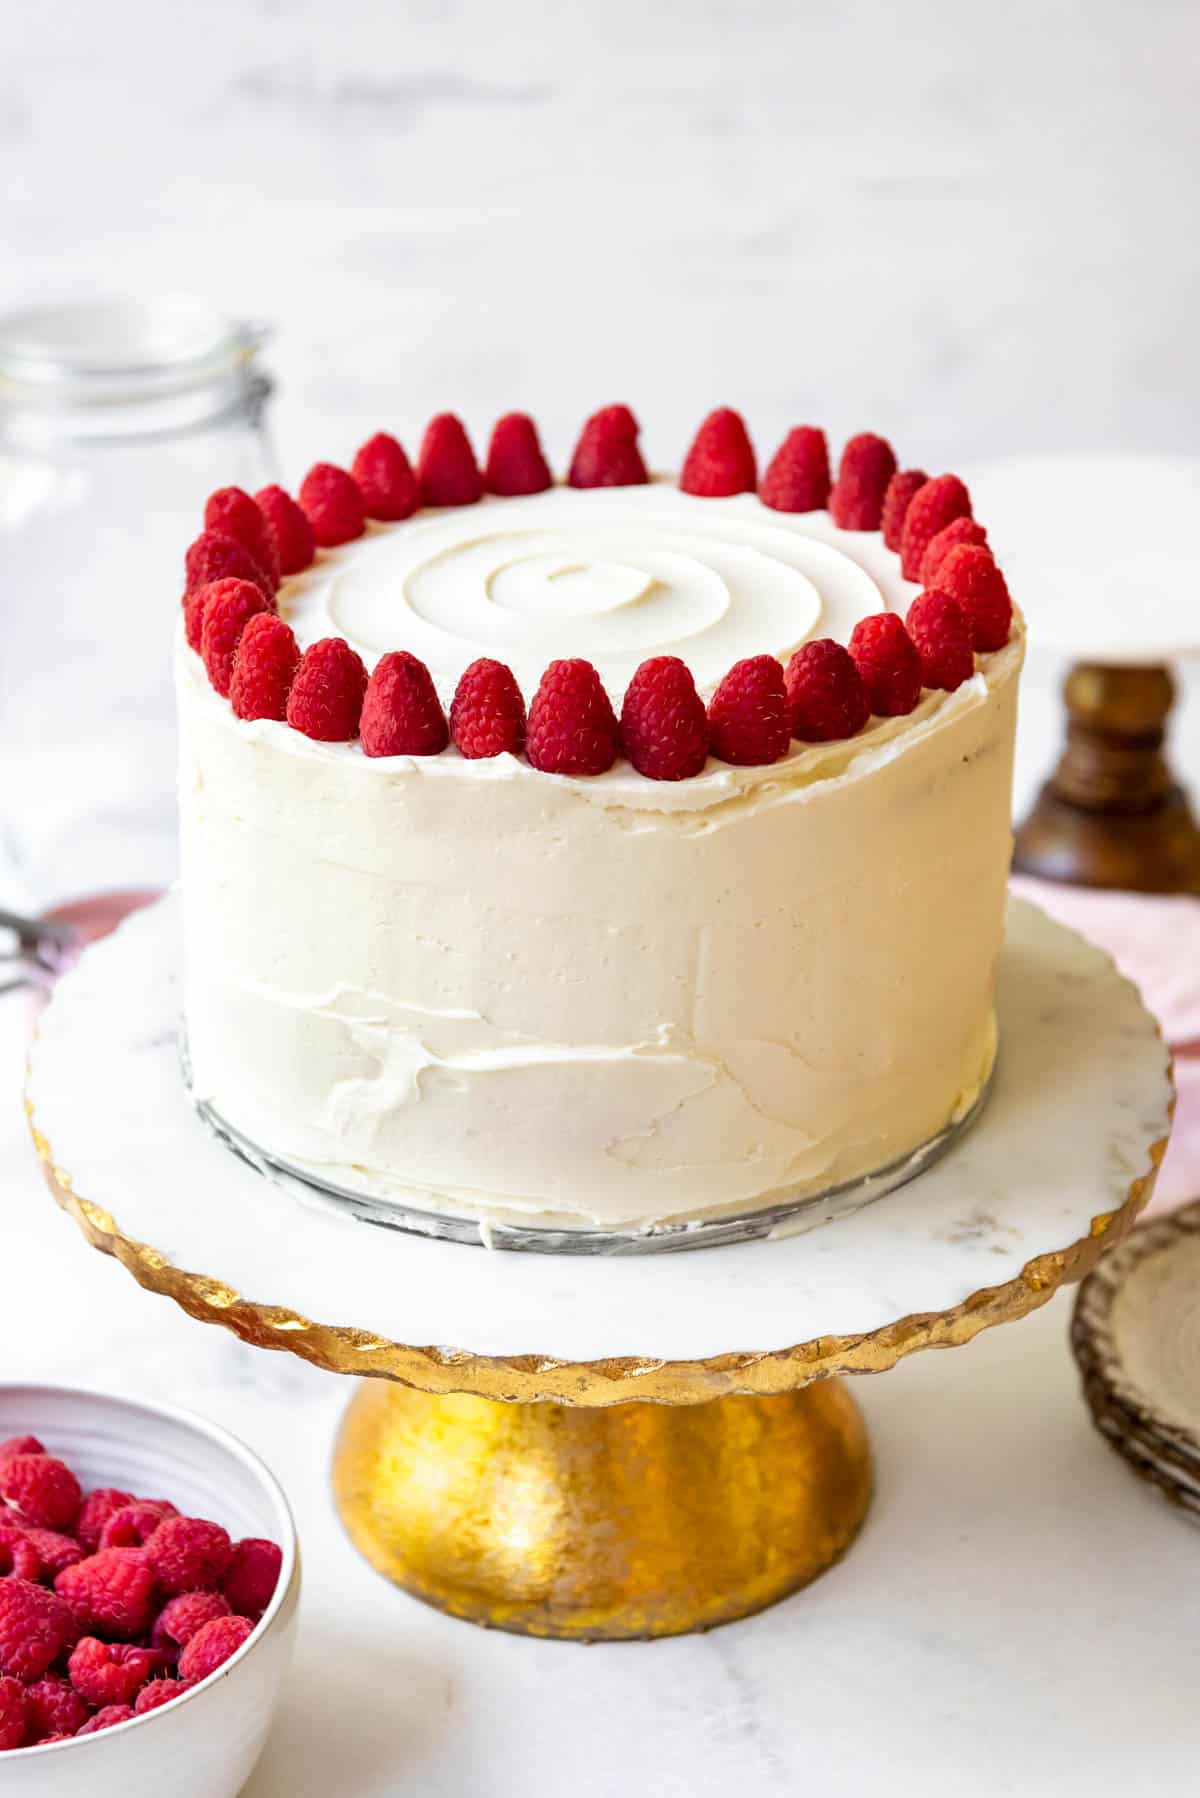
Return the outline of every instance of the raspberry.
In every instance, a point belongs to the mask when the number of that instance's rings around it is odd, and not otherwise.
[[[42,1454],[46,1452],[41,1442],[35,1436],[25,1435],[7,1439],[0,1443],[0,1466],[17,1455],[32,1454]]]
[[[681,490],[702,497],[719,497],[755,490],[757,483],[756,459],[744,422],[736,411],[727,407],[714,410],[704,420],[686,456],[679,482]]]
[[[98,1708],[108,1705],[130,1704],[138,1692],[159,1668],[159,1657],[152,1648],[123,1644],[110,1644],[86,1635],[77,1644],[69,1657],[68,1672],[74,1690],[89,1704]]]
[[[641,663],[625,692],[621,716],[621,733],[624,750],[637,771],[653,780],[680,780],[702,771],[708,757],[708,731],[706,710],[697,693],[691,673],[681,659],[671,656],[657,656]]]
[[[870,704],[860,674],[848,650],[831,639],[820,639],[803,644],[789,660],[785,680],[793,737],[809,743],[843,740],[854,737],[870,717]]]
[[[334,547],[361,536],[365,528],[363,498],[353,478],[344,470],[330,463],[317,463],[309,470],[300,487],[299,502],[310,523],[316,543],[323,547]]]
[[[887,440],[871,433],[862,433],[850,439],[843,450],[836,479],[829,497],[829,513],[838,528],[854,531],[879,530],[886,491],[897,466],[893,450]]]
[[[268,1539],[248,1538],[237,1543],[231,1563],[222,1582],[221,1591],[236,1613],[254,1618],[259,1617],[269,1604],[277,1585],[282,1564],[282,1551],[276,1543]]]
[[[222,580],[204,590],[199,649],[212,686],[222,696],[229,696],[235,654],[242,634],[250,618],[269,607],[261,591],[248,581]]]
[[[282,487],[272,484],[256,492],[255,501],[266,520],[274,540],[281,575],[290,576],[310,566],[314,558],[316,545],[311,525],[305,512]]]
[[[950,550],[940,565],[938,578],[939,589],[958,601],[967,616],[974,648],[982,652],[998,650],[1007,643],[1012,621],[1012,601],[1003,575],[987,548],[974,545],[960,545]]]
[[[442,413],[431,420],[424,433],[419,454],[417,474],[423,503],[433,506],[456,506],[475,503],[482,497],[483,483],[471,443],[461,422],[454,414]]]
[[[951,549],[961,544],[987,546],[987,534],[985,528],[969,516],[963,515],[954,519],[933,537],[923,555],[920,567],[919,578],[924,588],[934,588],[938,583],[937,578],[942,562]]]
[[[172,1594],[215,1589],[232,1559],[233,1546],[228,1534],[222,1526],[206,1519],[179,1516],[165,1519],[147,1542],[146,1549],[162,1591]]]
[[[167,1660],[175,1660],[179,1651],[204,1625],[218,1617],[230,1615],[233,1608],[227,1597],[216,1591],[194,1591],[179,1595],[169,1600],[154,1623],[150,1645]]]
[[[269,580],[273,591],[278,587],[280,570],[277,546],[267,520],[255,500],[242,489],[232,486],[217,490],[207,500],[204,512],[204,528],[231,539],[240,544],[250,555]]]
[[[134,1707],[135,1715],[143,1715],[158,1709],[186,1693],[190,1688],[188,1682],[176,1679],[156,1679],[144,1686],[138,1694]]]
[[[943,591],[929,590],[919,595],[909,608],[906,618],[906,626],[921,658],[923,686],[952,692],[973,675],[974,661],[970,625],[961,605]]]
[[[568,478],[569,486],[584,489],[599,487],[645,484],[649,477],[638,446],[639,425],[631,410],[623,405],[612,405],[601,409],[587,420],[573,453]]]
[[[72,1536],[31,1526],[25,1533],[27,1542],[34,1550],[40,1563],[40,1575],[31,1577],[39,1577],[46,1583],[51,1583],[63,1568],[85,1558],[88,1552],[84,1545]]]
[[[269,598],[272,591],[270,579],[241,544],[222,534],[206,530],[188,547],[185,558],[185,596],[218,580],[232,578],[248,580],[258,586]]]
[[[791,733],[783,671],[775,656],[761,655],[738,661],[723,678],[709,702],[708,715],[712,753],[724,762],[736,765],[768,765],[780,759],[790,748]]]
[[[166,1516],[177,1515],[175,1507],[165,1500],[131,1500],[128,1504],[110,1513],[101,1530],[99,1544],[101,1548],[143,1546]]]
[[[180,1678],[190,1683],[196,1683],[206,1678],[233,1656],[253,1632],[255,1626],[247,1617],[231,1616],[214,1619],[202,1627],[181,1652],[178,1669]]]
[[[792,429],[779,447],[763,475],[759,490],[761,501],[770,508],[784,512],[804,512],[825,508],[830,492],[830,474],[827,442],[824,431],[814,427],[805,426]]]
[[[76,1536],[87,1551],[94,1552],[101,1545],[100,1538],[104,1526],[115,1512],[134,1503],[133,1495],[113,1488],[98,1488],[87,1494],[83,1501],[76,1527]]]
[[[54,1530],[71,1528],[78,1517],[82,1496],[79,1481],[60,1459],[41,1453],[15,1455],[0,1467],[0,1494],[17,1509],[26,1523]]]
[[[873,714],[883,717],[904,715],[912,711],[918,700],[922,683],[921,659],[900,618],[895,613],[882,613],[860,620],[852,632],[849,648],[864,684]]]
[[[546,772],[576,776],[597,775],[612,767],[619,752],[619,732],[612,706],[593,665],[582,659],[553,660],[543,675],[529,711],[526,752],[532,766]]]
[[[286,718],[289,725],[316,741],[350,741],[357,735],[368,674],[361,659],[341,638],[328,638],[311,645],[302,656],[288,697]]]
[[[898,471],[892,476],[886,491],[881,519],[881,530],[886,547],[898,553],[901,543],[904,519],[909,505],[916,492],[925,484],[929,477],[922,469]]]
[[[285,720],[288,695],[300,660],[300,652],[291,628],[277,615],[260,612],[248,620],[235,652],[229,695],[233,711],[238,718]]]
[[[16,1750],[26,1743],[28,1729],[28,1701],[25,1687],[15,1677],[0,1677],[0,1751]]]
[[[127,1704],[111,1704],[96,1712],[76,1733],[75,1740],[129,1721],[136,1715],[133,1708]]]
[[[77,1638],[79,1631],[71,1611],[62,1598],[40,1586],[17,1577],[0,1580],[0,1674],[12,1676],[26,1682],[38,1679]]]
[[[28,1705],[28,1736],[31,1743],[72,1735],[88,1720],[88,1708],[67,1679],[49,1674],[26,1687]]]
[[[485,484],[488,491],[499,496],[517,496],[542,491],[552,486],[552,475],[544,456],[533,420],[527,414],[516,412],[502,416],[493,428],[489,444],[485,472]]]
[[[954,519],[971,513],[971,502],[967,488],[957,476],[947,474],[928,480],[912,498],[906,511],[901,539],[902,572],[905,579],[915,581],[919,578],[924,554],[935,535]]]
[[[404,754],[417,756],[438,755],[450,741],[447,723],[427,666],[407,651],[386,653],[378,662],[368,682],[362,708],[360,732],[364,754],[373,757]]]
[[[357,451],[351,466],[351,473],[361,492],[367,516],[383,521],[398,521],[410,516],[421,504],[417,479],[401,444],[387,433],[380,432],[371,437]]]
[[[150,1625],[155,1578],[153,1564],[144,1548],[103,1548],[95,1555],[63,1570],[55,1580],[55,1592],[70,1608],[80,1631],[125,1641],[143,1634]]]
[[[466,759],[482,759],[505,753],[518,754],[523,746],[526,732],[526,716],[523,698],[512,671],[504,664],[489,658],[478,658],[465,670],[458,683],[449,711],[449,727],[452,740]]]
[[[24,1529],[14,1524],[0,1524],[0,1578],[15,1577],[32,1582],[38,1581],[43,1571],[41,1557]]]

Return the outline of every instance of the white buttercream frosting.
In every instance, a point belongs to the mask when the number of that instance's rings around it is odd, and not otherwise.
[[[237,721],[181,640],[179,654],[188,1034],[197,1093],[251,1140],[346,1187],[479,1215],[615,1227],[745,1208],[855,1177],[910,1151],[970,1105],[995,1055],[991,977],[1002,934],[1017,677],[1023,648],[1018,630],[954,695],[926,692],[910,717],[874,721],[852,742],[802,748],[771,768],[709,767],[680,784],[647,781],[623,762],[595,780],[544,776],[516,757],[365,758],[357,744],[319,745],[278,723]],[[303,641],[345,633],[371,662],[384,648],[411,647],[431,664],[444,698],[471,657],[491,652],[512,663],[528,694],[548,659],[578,652],[598,662],[614,694],[646,653],[681,652],[706,688],[737,658],[828,633],[845,640],[857,617],[910,595],[878,537],[837,532],[824,514],[777,516],[751,497],[705,501],[655,487],[551,494],[422,516],[331,554],[280,596]]]

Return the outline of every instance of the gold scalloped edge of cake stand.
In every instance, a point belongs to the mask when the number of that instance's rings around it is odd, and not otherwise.
[[[111,1214],[81,1195],[34,1120],[34,1107],[26,1096],[26,1116],[50,1191],[93,1247],[115,1257],[142,1287],[172,1300],[200,1323],[219,1324],[256,1348],[284,1350],[332,1373],[375,1376],[438,1395],[459,1392],[524,1404],[546,1401],[561,1405],[615,1406],[635,1400],[660,1405],[694,1405],[740,1393],[763,1395],[792,1391],[838,1374],[883,1373],[921,1348],[959,1348],[992,1326],[1025,1317],[1066,1286],[1090,1273],[1102,1254],[1127,1236],[1150,1197],[1167,1145],[1169,1130],[1151,1146],[1149,1170],[1133,1181],[1123,1204],[1094,1218],[1086,1235],[1064,1248],[1037,1255],[1002,1286],[985,1286],[948,1311],[918,1312],[858,1336],[821,1336],[786,1349],[737,1351],[699,1361],[665,1361],[625,1355],[599,1361],[563,1361],[552,1355],[476,1355],[467,1350],[397,1343],[349,1325],[319,1323],[284,1306],[261,1304],[211,1275],[188,1272],[160,1250],[125,1235]],[[1174,1080],[1167,1119],[1175,1114]]]

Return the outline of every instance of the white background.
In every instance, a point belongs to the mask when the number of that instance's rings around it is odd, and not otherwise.
[[[738,404],[764,449],[800,418],[826,424],[833,439],[873,427],[930,470],[1021,449],[1194,450],[1200,401],[1199,9],[1190,1],[973,4],[968,0],[694,3],[647,0],[162,4],[131,0],[37,6],[0,7],[0,304],[119,288],[187,287],[278,323],[276,428],[291,479],[319,454],[342,459],[379,424],[414,444],[429,413],[458,408],[478,436],[502,409],[533,410],[560,465],[583,415],[610,398],[636,405],[654,463],[672,465],[710,404]],[[881,1489],[865,1539],[843,1569],[770,1616],[691,1642],[587,1651],[486,1636],[427,1613],[369,1575],[336,1532],[323,1481],[340,1391],[327,1379],[194,1326],[85,1249],[39,1191],[15,1103],[25,1022],[7,1002],[0,1363],[6,1375],[76,1377],[187,1400],[242,1431],[276,1463],[298,1507],[309,1585],[299,1664],[256,1794],[625,1798],[923,1789],[930,1779],[983,1795],[1121,1793],[1153,1767],[1162,1791],[1184,1791],[1194,1774],[1194,1535],[1120,1468],[1087,1427],[1062,1339],[1066,1307],[868,1386]],[[73,891],[85,875],[131,880],[170,873],[170,811],[162,806],[132,838],[114,812],[85,862],[64,850],[40,871],[40,896]],[[108,677],[65,638],[53,670],[24,650],[22,593],[3,592],[5,678],[44,693],[48,733],[69,742],[73,692]],[[1026,688],[1018,797],[1052,755],[1054,669],[1035,655]],[[1179,747],[1200,768],[1200,728],[1189,720]],[[79,788],[67,771],[59,785],[65,817]]]

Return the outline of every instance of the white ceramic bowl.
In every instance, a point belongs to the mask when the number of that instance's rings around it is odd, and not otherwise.
[[[8,1798],[161,1798],[231,1798],[242,1788],[261,1752],[293,1646],[301,1572],[293,1520],[282,1489],[263,1463],[234,1436],[186,1411],[61,1385],[0,1385],[0,1439],[30,1432],[69,1463],[85,1487],[114,1486],[144,1496],[169,1498],[183,1513],[216,1519],[235,1537],[262,1536],[278,1542],[284,1555],[277,1589],[259,1627],[230,1661],[172,1705],[83,1739],[0,1753],[0,1791]]]

